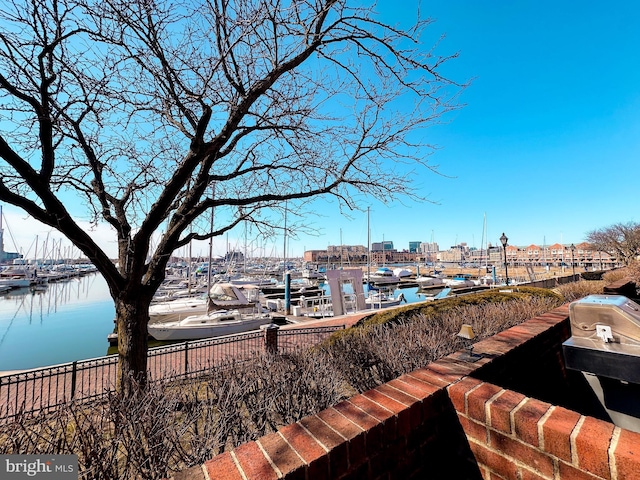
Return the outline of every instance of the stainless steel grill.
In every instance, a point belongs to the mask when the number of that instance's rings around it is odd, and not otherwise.
[[[640,305],[622,295],[590,295],[569,305],[571,331],[572,337],[563,343],[563,351],[566,368],[581,371],[615,424],[636,431],[640,431]]]

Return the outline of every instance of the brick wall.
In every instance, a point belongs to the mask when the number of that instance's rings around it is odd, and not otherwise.
[[[532,398],[473,378],[468,377],[448,387],[449,393],[457,411],[472,450],[485,479],[527,479],[534,480],[575,479],[640,479],[640,435],[617,427],[610,423]]]
[[[590,416],[591,411],[600,414],[590,401],[573,401],[580,413],[564,403],[570,396],[568,391],[577,386],[580,398],[582,385],[574,382],[563,366],[560,345],[568,335],[568,310],[567,305],[476,344],[474,352],[484,354],[477,363],[466,362],[461,351],[367,392],[355,396],[319,413],[282,428],[277,432],[240,446],[175,476],[175,480],[234,479],[411,479],[437,478],[452,479],[516,479],[520,480],[617,479],[640,478],[640,435],[617,427],[600,418]]]

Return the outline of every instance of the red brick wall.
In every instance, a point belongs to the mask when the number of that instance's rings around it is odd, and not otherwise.
[[[610,423],[580,414],[473,378],[468,377],[448,387],[449,393],[457,411],[473,453],[479,465],[484,478],[547,480],[562,479],[629,479],[640,478],[640,435],[614,426]]]
[[[217,456],[204,464],[184,471],[175,476],[175,480],[226,479],[392,479],[421,479],[425,478],[546,480],[629,479],[640,478],[640,435],[617,427],[611,424],[544,401],[489,381],[485,377],[508,377],[516,359],[521,362],[533,357],[543,363],[563,362],[558,356],[559,342],[567,333],[568,310],[566,306],[476,344],[474,352],[485,354],[477,363],[467,363],[459,352],[367,392],[355,396],[315,415],[307,417],[274,433]]]

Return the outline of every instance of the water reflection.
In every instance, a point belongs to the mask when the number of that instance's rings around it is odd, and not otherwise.
[[[107,343],[106,336],[113,330],[114,307],[104,280],[99,274],[91,274],[61,282],[50,283],[45,287],[34,289],[16,289],[0,296],[0,371],[31,368],[61,363],[104,355]]]

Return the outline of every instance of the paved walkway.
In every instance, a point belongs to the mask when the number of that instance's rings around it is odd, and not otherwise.
[[[339,326],[343,325],[348,328],[356,324],[361,319],[374,313],[370,310],[366,311],[334,317],[318,318],[302,317],[286,316],[289,321],[296,322],[280,327],[286,329],[304,328],[326,326]]]

